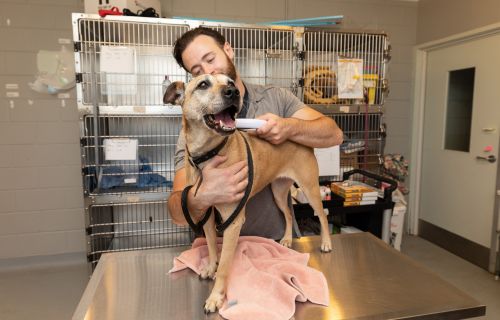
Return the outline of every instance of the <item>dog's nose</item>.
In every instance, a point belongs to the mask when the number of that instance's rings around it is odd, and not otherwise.
[[[224,95],[225,97],[230,99],[231,98],[238,97],[239,95],[239,91],[236,87],[232,86],[227,86],[224,91]]]

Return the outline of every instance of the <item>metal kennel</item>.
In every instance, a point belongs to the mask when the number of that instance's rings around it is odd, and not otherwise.
[[[309,105],[335,119],[344,132],[344,144],[341,148],[341,172],[359,168],[377,171],[385,140],[385,130],[382,121],[384,97],[387,89],[386,66],[391,53],[386,34],[350,32],[328,29],[207,22],[201,21],[114,16],[100,17],[96,15],[73,14],[73,33],[77,86],[77,101],[79,110],[83,185],[89,262],[94,266],[102,253],[111,251],[141,249],[190,244],[193,236],[188,228],[174,225],[169,219],[166,205],[171,191],[174,172],[173,154],[181,126],[181,110],[179,106],[163,105],[162,98],[166,75],[169,81],[188,81],[191,77],[176,64],[171,51],[175,41],[182,33],[201,25],[219,30],[232,45],[235,53],[234,63],[242,78],[251,83],[276,86],[288,89]],[[345,58],[362,59],[365,97],[361,99],[338,99],[338,61]]]

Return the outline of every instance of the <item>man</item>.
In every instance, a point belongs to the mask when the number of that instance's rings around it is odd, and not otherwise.
[[[176,41],[174,48],[174,56],[179,65],[194,76],[205,74],[224,74],[233,79],[243,98],[243,107],[237,117],[256,118],[266,120],[266,124],[256,130],[255,135],[273,144],[280,144],[287,139],[310,147],[328,147],[342,143],[342,132],[333,120],[305,105],[289,91],[275,87],[267,87],[243,83],[233,64],[234,52],[231,46],[219,32],[206,28],[200,27],[187,32]],[[195,197],[195,188],[190,189],[187,199],[188,208],[195,222],[201,219],[207,209],[216,204],[236,202],[242,199],[247,185],[248,167],[244,161],[222,169],[226,157],[217,156],[208,161],[202,172],[203,179]],[[269,185],[247,202],[246,219],[240,234],[261,236],[277,240],[283,237],[285,226],[284,217],[275,204]],[[178,141],[175,159],[175,174],[172,193],[169,199],[168,208],[174,223],[187,225],[181,209],[181,193],[186,185],[186,174],[184,166],[185,148],[184,136],[181,134]],[[291,161],[300,161],[300,159],[291,159]]]

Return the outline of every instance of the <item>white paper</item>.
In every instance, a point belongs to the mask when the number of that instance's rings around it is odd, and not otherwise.
[[[339,58],[337,71],[338,75],[338,97],[341,99],[363,99],[363,59],[349,59]]]
[[[106,161],[113,160],[137,160],[137,156],[138,140],[136,139],[104,139],[104,143],[105,159]]]
[[[132,47],[120,46],[101,46],[100,65],[101,76],[100,80],[103,84],[101,87],[101,94],[110,96],[117,95],[136,95],[137,91],[137,78],[136,69],[137,65],[136,54],[136,49]],[[127,104],[128,101],[123,101],[123,97],[121,97],[117,104]]]
[[[108,105],[130,105],[135,100],[134,98],[137,93],[137,84],[138,80],[136,74],[101,74],[100,78],[103,85],[101,85],[101,94],[111,96],[108,99]],[[117,96],[119,97],[112,97]]]
[[[136,60],[135,48],[133,48],[122,46],[101,46],[100,67],[100,71],[103,73],[110,73],[131,74],[135,74]]]
[[[328,148],[315,148],[314,151],[318,163],[319,169],[319,176],[338,176],[340,173],[340,157],[339,146],[335,146]]]

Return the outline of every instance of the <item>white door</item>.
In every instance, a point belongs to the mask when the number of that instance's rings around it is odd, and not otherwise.
[[[423,220],[483,246],[489,248],[491,247],[498,161],[492,161],[498,157],[500,121],[500,35],[495,35],[428,51],[427,57],[424,111],[424,118],[419,218]]]

